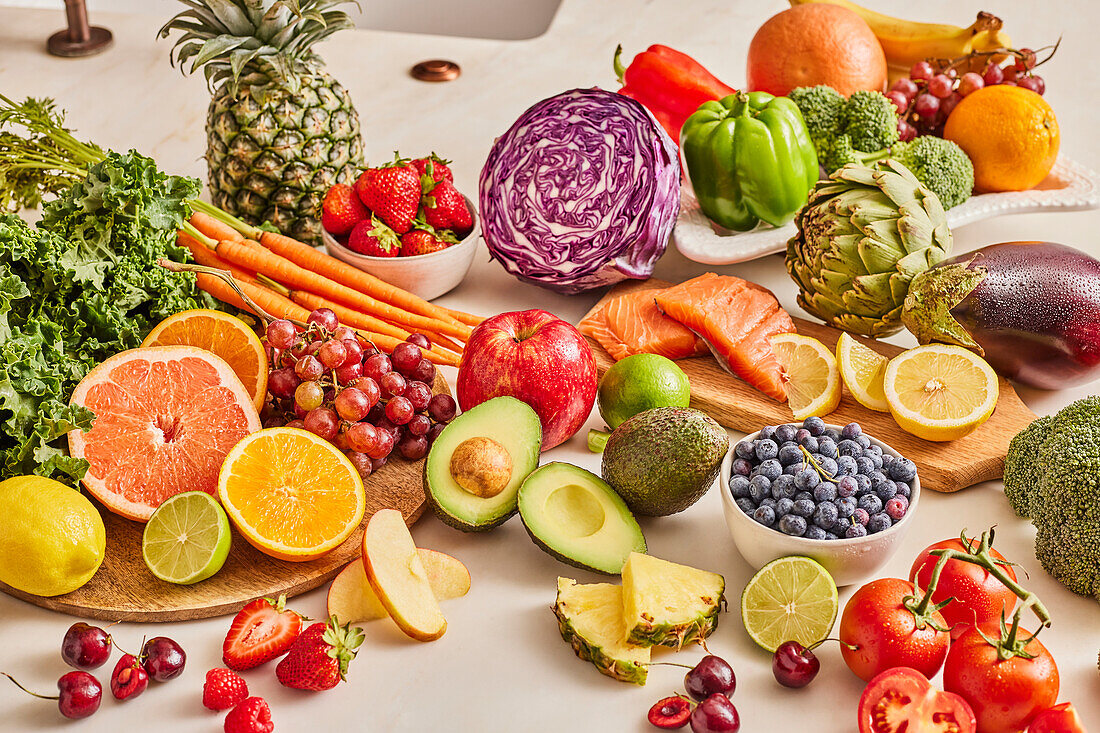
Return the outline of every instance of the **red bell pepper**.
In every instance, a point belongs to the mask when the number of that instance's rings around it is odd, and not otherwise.
[[[644,52],[637,55],[628,67],[624,68],[620,59],[622,50],[621,44],[615,51],[614,68],[622,87],[618,92],[641,103],[650,111],[676,144],[679,145],[680,129],[685,121],[701,104],[733,94],[736,90],[723,83],[690,56],[664,45],[652,45]]]

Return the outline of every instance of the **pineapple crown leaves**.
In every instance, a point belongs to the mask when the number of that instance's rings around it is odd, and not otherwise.
[[[341,625],[336,615],[332,615],[327,623],[321,639],[327,646],[326,652],[330,657],[338,662],[341,679],[346,680],[346,673],[351,660],[355,658],[358,649],[365,639],[365,635],[361,628],[348,625]]]
[[[243,76],[257,71],[270,82],[252,87],[260,98],[276,87],[296,94],[300,86],[298,76],[318,61],[311,49],[315,44],[340,30],[355,26],[350,17],[336,6],[357,0],[179,0],[189,8],[170,19],[159,31],[158,37],[165,38],[173,31],[182,31],[170,52],[170,62],[190,74],[202,67],[210,90],[226,85],[229,92],[235,95]],[[191,69],[184,69],[189,60]]]

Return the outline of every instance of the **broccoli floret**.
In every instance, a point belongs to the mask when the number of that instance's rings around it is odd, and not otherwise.
[[[924,135],[907,142],[900,142],[893,146],[889,156],[909,168],[922,183],[936,194],[945,210],[952,208],[966,201],[970,196],[974,186],[974,167],[967,154],[954,142],[930,135]]]
[[[1053,416],[1044,416],[1034,421],[1014,437],[1010,444],[1006,459],[1003,478],[1005,495],[1016,514],[1021,517],[1030,518],[1032,503],[1037,492],[1042,470],[1037,459],[1040,447],[1049,436]]]
[[[845,134],[849,136],[853,148],[860,151],[875,151],[889,147],[899,140],[897,107],[880,92],[861,90],[853,93],[841,108],[837,122],[836,130],[838,134]]]
[[[820,159],[824,158],[836,134],[837,123],[840,112],[846,101],[844,97],[834,89],[825,84],[812,87],[801,87],[793,89],[788,96],[800,110],[812,141]]]

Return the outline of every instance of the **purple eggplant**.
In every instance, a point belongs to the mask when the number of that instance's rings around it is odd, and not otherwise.
[[[1043,389],[1058,389],[1100,378],[1100,261],[1066,245],[1047,242],[1005,242],[947,259],[914,278],[903,306],[902,321],[921,343],[940,342],[971,348],[983,355],[997,372],[1010,379]]]

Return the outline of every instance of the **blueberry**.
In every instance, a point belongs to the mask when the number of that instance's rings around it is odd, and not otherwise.
[[[771,507],[765,506],[757,508],[752,515],[754,520],[763,525],[770,527],[775,523],[775,512]]]
[[[855,458],[848,455],[842,455],[837,460],[837,470],[835,475],[840,476],[855,476],[858,472],[858,466]]]
[[[836,461],[831,458],[823,456],[818,462],[819,469],[827,475],[832,477],[837,475],[838,466]]]
[[[811,490],[820,483],[820,477],[816,471],[812,468],[807,467],[794,476],[795,486],[800,490]]]
[[[812,499],[798,499],[794,501],[791,513],[808,519],[814,512],[816,508],[816,505]]]
[[[882,455],[883,467],[888,466],[895,460],[894,456],[884,453]]]
[[[765,438],[755,441],[755,454],[757,459],[761,461],[776,458],[778,453],[778,445],[775,441]]]
[[[873,473],[876,469],[872,458],[862,455],[855,459],[857,472],[858,473],[869,475]]]
[[[892,526],[892,521],[888,514],[884,512],[880,512],[871,515],[867,527],[868,534],[872,534],[884,531]]]
[[[834,442],[839,442],[840,438],[839,432],[833,429],[828,429],[823,432],[822,436],[827,437]]]
[[[798,442],[808,451],[812,453],[817,453],[819,450],[820,443],[817,438],[807,433],[807,436]]]
[[[864,509],[867,513],[872,515],[882,511],[883,503],[881,499],[875,494],[866,494],[858,498],[857,504],[859,508]]]
[[[883,457],[881,453],[870,453],[865,450],[865,457],[869,458],[872,463],[875,470],[880,470],[883,466]]]
[[[882,485],[888,483],[893,483],[885,474],[880,471],[875,471],[870,477],[872,490],[877,492]]]
[[[840,455],[854,457],[862,455],[862,449],[854,440],[847,439],[841,440],[837,447],[837,449]]]
[[[794,501],[807,500],[813,503],[813,494],[809,491],[798,491],[793,498]]]
[[[805,463],[799,462],[784,466],[783,473],[794,476],[805,468]]]
[[[759,439],[770,439],[775,434],[776,426],[769,425],[763,427],[759,432]]]
[[[825,430],[825,423],[820,417],[812,416],[804,420],[802,427],[809,431],[812,436],[820,436]]]
[[[835,459],[839,456],[837,444],[831,440],[823,438],[818,441],[818,450],[817,452],[824,456]]]
[[[863,433],[861,427],[856,421],[843,426],[841,433],[842,437],[846,439],[853,439]]]
[[[794,479],[792,476],[784,474],[780,476],[771,483],[771,496],[777,500],[785,498],[792,499],[797,492]]]
[[[836,484],[829,482],[823,482],[813,489],[813,495],[816,502],[831,502],[836,499],[838,493]]]
[[[808,539],[819,540],[823,540],[828,538],[828,533],[817,525],[808,526],[804,535],[803,536]]]
[[[792,443],[787,443],[780,447],[778,454],[778,460],[784,467],[802,461],[803,454],[798,446]]]
[[[750,481],[749,496],[755,503],[759,505],[763,499],[770,496],[771,481],[762,475],[756,475]]]
[[[904,517],[909,505],[908,499],[900,495],[892,498],[885,503],[885,511],[888,516],[895,521],[899,521]]]
[[[880,484],[880,486],[875,489],[875,495],[885,503],[897,495],[897,484],[889,479]]]
[[[910,459],[904,458],[900,458],[890,463],[889,470],[890,477],[896,481],[901,481],[910,482],[917,476],[917,469],[914,463]]]
[[[742,440],[735,445],[735,456],[741,458],[749,460],[755,459],[755,448],[753,442]]]
[[[777,442],[782,443],[795,440],[793,439],[798,429],[794,424],[785,424],[777,427],[774,434],[774,438]]]
[[[836,540],[840,538],[838,535],[830,531],[831,532],[825,532],[823,539],[830,540]]]
[[[858,484],[856,478],[849,476],[844,476],[839,479],[836,484],[837,488],[837,492],[840,497],[851,497],[855,495],[858,489]],[[747,491],[747,483],[746,485],[746,493]]]
[[[795,434],[795,440],[801,444],[803,444],[806,439],[813,437],[809,431],[804,428],[799,428]]]
[[[794,503],[792,499],[788,498],[781,498],[776,501],[776,505],[774,508],[777,517],[781,517],[791,512]]]
[[[870,477],[864,474],[859,474],[854,477],[857,483],[857,495],[862,495],[872,491],[872,482]]]
[[[859,446],[863,449],[868,449],[871,445],[870,439],[865,435],[860,435],[855,438],[855,440]]]
[[[845,531],[845,538],[855,538],[867,536],[867,530],[865,526],[861,524],[858,524],[847,527]]]
[[[881,457],[883,455],[882,448],[878,445],[870,445],[866,450],[872,453]]]
[[[839,514],[836,505],[830,502],[818,504],[813,515],[813,523],[824,530],[828,530],[833,528],[839,518]]]
[[[729,478],[729,488],[732,496],[736,499],[747,497],[749,494],[749,488],[750,482],[745,476],[734,474]]]
[[[763,499],[759,504],[759,506],[767,506],[775,510],[777,506],[776,500],[769,496]]]
[[[731,464],[731,471],[733,474],[747,476],[752,472],[752,465],[748,460],[741,458],[735,458]]]
[[[761,462],[755,471],[757,475],[765,476],[769,481],[773,481],[782,474],[782,467],[777,459],[772,458]]]
[[[852,497],[838,497],[834,502],[838,512],[838,516],[843,519],[847,519],[852,517],[857,507],[856,500]]]
[[[864,508],[858,508],[853,512],[852,519],[857,523],[865,526],[869,520],[869,514]]]
[[[904,482],[896,482],[897,491],[897,495],[905,497],[907,499],[911,498],[911,488],[909,484]]]
[[[807,522],[804,517],[794,514],[788,514],[779,519],[779,529],[784,533],[793,536],[801,536],[807,531]]]
[[[750,498],[744,497],[735,500],[736,505],[747,515],[752,516],[756,509],[757,508]]]

